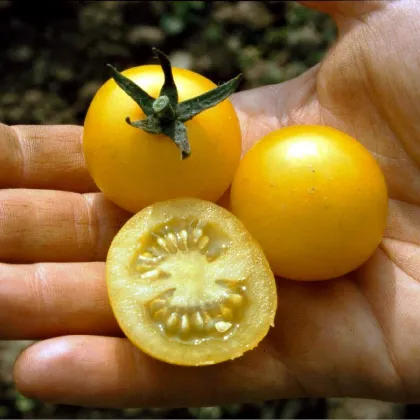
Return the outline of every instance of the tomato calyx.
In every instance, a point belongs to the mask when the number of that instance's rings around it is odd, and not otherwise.
[[[111,69],[111,76],[120,88],[135,101],[146,115],[145,119],[133,121],[128,117],[124,120],[131,126],[141,129],[150,134],[163,134],[170,138],[178,147],[181,152],[181,160],[189,157],[191,153],[187,130],[184,123],[206,110],[215,106],[223,101],[236,91],[242,78],[242,74],[203,94],[182,102],[178,102],[178,91],[173,77],[171,63],[165,54],[155,48],[153,48],[162,68],[164,75],[164,81],[158,98],[153,98],[137,84],[119,72],[111,64],[106,65]]]

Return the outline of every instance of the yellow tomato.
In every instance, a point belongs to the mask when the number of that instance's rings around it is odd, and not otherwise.
[[[276,275],[289,279],[310,281],[331,279],[350,272],[362,265],[374,252],[381,240],[385,228],[387,216],[387,188],[382,172],[371,154],[357,141],[343,132],[325,126],[292,126],[272,132],[252,147],[241,162],[233,182],[231,194],[231,205],[233,213],[238,216],[261,245]]]
[[[139,120],[145,118],[145,114],[132,98],[119,87],[114,80],[110,79],[99,90],[93,99],[87,113],[84,126],[83,145],[85,159],[90,173],[98,187],[108,198],[121,207],[133,213],[154,202],[184,196],[195,197],[215,202],[220,198],[230,185],[239,162],[241,153],[241,136],[238,118],[231,102],[227,99],[213,107],[204,111],[185,123],[191,148],[191,154],[187,159],[181,160],[179,150],[173,141],[164,134],[150,134],[127,123],[124,119]],[[187,100],[209,91],[216,87],[214,83],[201,75],[185,69],[173,68],[173,75],[178,92],[180,102]],[[122,74],[134,82],[154,98],[158,97],[165,78],[160,65],[145,65],[125,70]]]
[[[121,328],[131,342],[144,352],[167,363],[194,366],[214,364],[237,358],[257,346],[266,335],[273,324],[277,306],[277,296],[275,278],[260,246],[233,214],[213,203],[196,199],[173,199],[148,206],[133,216],[122,228],[114,238],[107,257],[106,268],[107,289],[112,309]]]

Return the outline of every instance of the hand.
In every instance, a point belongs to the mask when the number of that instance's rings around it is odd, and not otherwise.
[[[297,397],[360,397],[409,402],[419,401],[420,367],[420,188],[420,83],[418,75],[420,71],[420,4],[409,0],[374,2],[306,2],[311,6],[332,14],[340,27],[340,37],[323,62],[298,78],[280,85],[264,87],[235,95],[234,102],[241,119],[245,149],[271,130],[290,124],[326,124],[348,132],[365,145],[377,158],[386,176],[390,195],[388,228],[380,248],[365,266],[348,276],[331,282],[306,284],[278,281],[279,304],[276,326],[257,349],[232,362],[201,368],[186,368],[164,364],[144,355],[122,337],[107,302],[104,280],[104,260],[110,241],[129,215],[104,199],[88,176],[81,153],[81,128],[70,126],[48,127],[1,127],[0,136],[0,236],[0,259],[8,263],[0,264],[0,339],[43,339],[20,354],[15,367],[15,379],[18,390],[28,396],[51,402],[108,407],[148,406],[191,406]]]

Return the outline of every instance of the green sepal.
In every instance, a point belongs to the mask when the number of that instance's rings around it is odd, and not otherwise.
[[[192,153],[188,139],[187,129],[184,123],[204,111],[215,106],[223,101],[236,91],[242,79],[242,74],[219,86],[194,98],[178,103],[178,93],[174,79],[170,62],[164,53],[154,48],[153,50],[159,60],[164,76],[164,81],[158,98],[153,98],[139,86],[116,70],[112,65],[108,65],[112,72],[112,77],[120,88],[136,102],[146,115],[145,119],[133,122],[128,116],[125,120],[129,125],[135,128],[141,129],[150,134],[163,134],[170,138],[178,147],[181,152],[181,159],[185,159]]]
[[[178,92],[173,77],[171,64],[169,60],[165,54],[153,47],[153,50],[158,58],[164,74],[164,83],[161,89],[159,96],[168,96],[171,106],[175,109],[178,102]]]
[[[185,122],[193,118],[193,117],[207,109],[212,108],[229,97],[238,87],[242,79],[242,73],[229,81],[203,94],[183,102],[179,103],[177,108],[178,118],[181,122]]]
[[[148,133],[151,134],[160,134],[164,131],[163,130],[158,119],[157,118],[153,118],[135,121],[131,121],[130,117],[126,117],[126,122],[132,126],[136,128],[138,128],[142,129]]]
[[[189,144],[187,131],[186,127],[181,121],[176,120],[171,124],[166,125],[168,126],[163,127],[163,133],[172,139],[179,148],[181,152],[181,159],[185,159],[190,156],[191,152],[190,144]]]
[[[156,99],[152,97],[139,86],[119,72],[111,65],[107,63],[107,66],[111,69],[112,77],[119,87],[123,90],[136,102],[146,115],[153,115],[153,103]]]

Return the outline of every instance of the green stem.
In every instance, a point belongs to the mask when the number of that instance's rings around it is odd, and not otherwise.
[[[173,121],[176,117],[176,115],[174,110],[171,104],[169,97],[165,95],[162,95],[153,102],[153,109],[157,118],[159,118],[162,122],[166,122]]]

